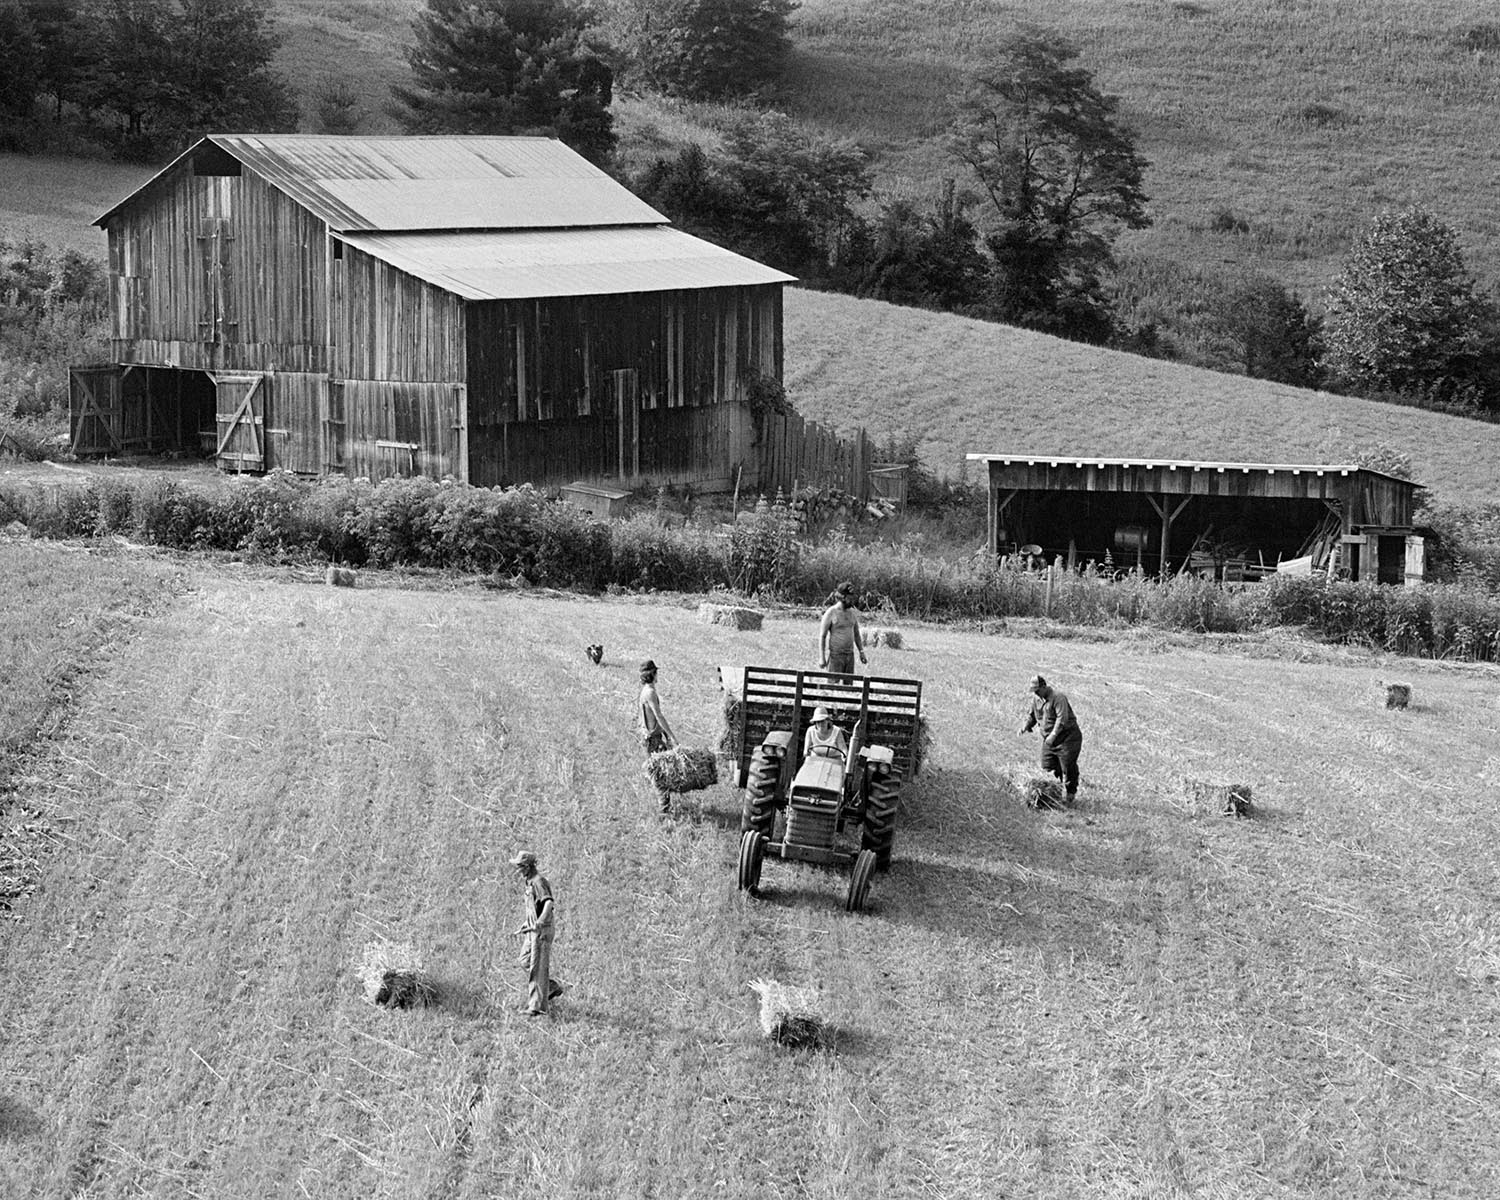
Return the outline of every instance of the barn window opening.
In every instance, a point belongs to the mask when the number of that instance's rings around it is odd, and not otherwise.
[[[203,146],[193,157],[192,169],[195,176],[206,177],[239,177],[242,171],[240,162],[230,154],[218,146],[210,142]]]
[[[339,239],[332,239],[332,258],[335,260],[342,260],[344,256],[344,243]]]

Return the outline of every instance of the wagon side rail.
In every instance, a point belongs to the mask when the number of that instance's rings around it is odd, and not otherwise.
[[[912,777],[921,706],[921,681],[861,675],[850,683],[829,672],[753,666],[743,668],[720,667],[720,685],[740,702],[733,737],[739,786],[746,786],[752,755],[770,731],[781,729],[792,733],[790,772],[794,772],[811,712],[819,705],[828,706],[836,723],[851,729],[863,721],[865,744],[891,746],[896,770],[902,780]]]

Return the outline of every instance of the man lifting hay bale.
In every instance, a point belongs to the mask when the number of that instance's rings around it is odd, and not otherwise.
[[[857,652],[861,664],[868,663],[854,602],[854,588],[852,582],[845,581],[839,584],[833,595],[832,602],[823,614],[820,623],[820,664],[822,669],[840,676],[844,682],[852,681],[855,672],[854,657]]]
[[[671,748],[677,740],[661,709],[659,697],[655,686],[658,670],[654,660],[646,659],[640,665],[641,689],[638,702],[638,731],[649,763],[653,755]],[[671,791],[658,786],[661,813],[670,812]]]
[[[1067,696],[1049,685],[1040,674],[1030,680],[1029,688],[1033,698],[1028,718],[1019,731],[1023,735],[1040,726],[1043,741],[1040,766],[1043,772],[1052,774],[1064,784],[1064,802],[1070,804],[1075,800],[1079,779],[1078,761],[1082,740],[1081,729]]]

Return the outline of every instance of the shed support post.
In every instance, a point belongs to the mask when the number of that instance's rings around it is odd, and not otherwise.
[[[1159,504],[1153,496],[1147,495],[1148,501],[1162,521],[1160,576],[1166,579],[1170,570],[1170,530],[1172,524],[1185,508],[1192,497],[1186,496],[1173,508],[1168,497],[1164,493]]]
[[[992,557],[996,558],[1000,555],[999,536],[1000,522],[1006,509],[1019,493],[1019,489],[1011,489],[1003,499],[999,498],[999,490],[992,487],[989,491],[988,541]]]

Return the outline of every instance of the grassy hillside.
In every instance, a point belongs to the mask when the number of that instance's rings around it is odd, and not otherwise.
[[[668,716],[691,743],[716,736],[715,663],[806,661],[816,633],[811,617],[772,617],[763,632],[739,635],[668,606],[317,587],[203,573],[196,592],[150,623],[91,689],[31,790],[69,837],[48,859],[45,887],[0,928],[5,1056],[0,1062],[0,1192],[7,1196],[372,1195],[842,1196],[1493,1196],[1500,1182],[1491,1115],[1496,1109],[1497,870],[1485,795],[1496,786],[1494,674],[1403,662],[1419,704],[1403,714],[1379,707],[1377,661],[1249,659],[1147,635],[1114,643],[990,637],[911,627],[908,650],[876,655],[875,670],[920,677],[937,742],[867,916],[843,915],[841,876],[769,863],[759,903],[733,890],[738,797],[723,786],[658,819],[630,732],[635,658],[656,657]],[[1039,667],[1068,686],[1086,728],[1082,806],[1070,814],[1031,814],[999,778],[1036,745],[1013,735],[1026,676]],[[518,1014],[518,888],[506,860],[520,844],[537,848],[561,902],[556,972],[572,986],[550,1021]],[[749,979],[821,984],[838,1034],[834,1052],[788,1055],[760,1042]],[[354,968],[367,944],[385,939],[417,946],[447,998],[433,1011],[386,1013],[361,1000]],[[1262,812],[1244,823],[1186,812],[1177,772],[1251,782]],[[602,670],[580,652],[593,640],[607,647]]]
[[[956,476],[965,453],[1033,452],[1039,455],[1142,456],[1281,462],[1327,461],[1351,445],[1389,443],[1411,454],[1417,478],[1447,499],[1491,498],[1500,475],[1500,426],[1408,408],[1304,390],[1068,342],[1030,331],[842,296],[788,289],[785,309],[786,381],[789,394],[803,415],[847,429],[863,425],[879,436],[895,430],[924,434],[923,456],[937,471]]]
[[[1042,22],[1071,36],[1103,89],[1122,96],[1122,116],[1139,132],[1142,151],[1152,164],[1146,182],[1158,226],[1121,243],[1196,264],[1239,264],[1265,270],[1300,288],[1320,291],[1353,236],[1378,212],[1420,201],[1456,227],[1470,263],[1491,283],[1500,283],[1500,219],[1488,199],[1500,184],[1500,162],[1493,153],[1493,97],[1500,82],[1500,19],[1484,0],[1311,0],[1307,2],[1252,0],[1066,0],[1041,7],[1022,0],[805,0],[797,15],[796,109],[879,147],[884,180],[920,194],[951,169],[940,153],[946,98],[992,45],[1024,21]],[[1214,233],[1209,223],[1224,208],[1250,224],[1247,233]]]
[[[873,151],[882,189],[924,195],[952,168],[941,149],[949,96],[992,46],[1024,21],[1045,23],[1073,37],[1102,87],[1122,96],[1122,115],[1140,134],[1156,227],[1125,239],[1123,246],[1205,267],[1236,265],[1265,270],[1309,294],[1318,295],[1354,237],[1378,212],[1420,201],[1457,228],[1470,264],[1491,284],[1500,283],[1500,219],[1489,199],[1500,185],[1500,161],[1491,153],[1493,96],[1500,83],[1500,18],[1486,0],[1309,0],[1140,0],[1063,0],[1040,8],[1027,0],[804,0],[793,19],[795,51],[786,104],[834,133],[857,137]],[[289,36],[281,61],[290,76],[308,84],[342,73],[362,93],[371,129],[391,127],[383,110],[388,84],[406,73],[402,53],[419,0],[281,0],[280,17]],[[621,97],[616,113],[631,136],[674,129],[685,135],[713,112]],[[1244,232],[1215,232],[1211,223],[1224,210],[1248,225]]]
[[[0,153],[0,236],[16,239],[29,234],[54,248],[71,247],[102,259],[107,251],[105,235],[91,223],[114,204],[150,178],[154,171],[143,167],[84,160]]]

